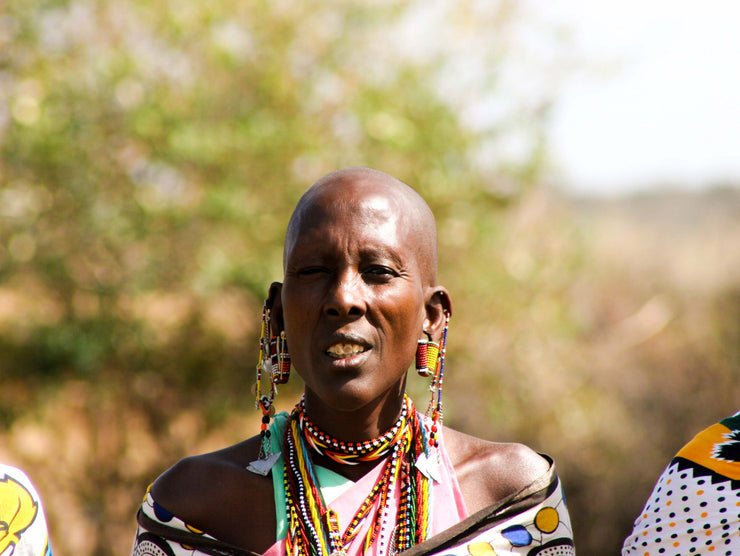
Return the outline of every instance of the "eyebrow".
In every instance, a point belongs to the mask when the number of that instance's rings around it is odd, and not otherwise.
[[[403,260],[398,254],[396,250],[383,246],[364,246],[360,250],[360,255],[361,259],[369,258],[382,259],[388,260],[400,268],[404,268],[408,266],[408,263]]]

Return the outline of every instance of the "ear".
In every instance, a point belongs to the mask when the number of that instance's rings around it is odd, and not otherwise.
[[[282,283],[278,282],[274,282],[270,285],[266,302],[266,306],[270,309],[271,327],[271,335],[279,335],[284,329],[284,321],[281,295],[282,289]]]
[[[445,288],[441,286],[435,286],[429,289],[425,306],[426,316],[424,323],[424,332],[434,341],[438,343],[441,339],[445,324],[447,314],[452,315],[452,306],[449,294]]]

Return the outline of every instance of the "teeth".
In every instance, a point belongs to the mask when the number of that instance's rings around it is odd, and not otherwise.
[[[342,358],[352,356],[365,351],[364,347],[360,345],[351,343],[340,343],[334,345],[327,349],[327,353],[331,356],[337,358]]]

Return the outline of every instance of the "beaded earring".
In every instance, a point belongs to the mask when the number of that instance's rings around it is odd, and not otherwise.
[[[288,380],[290,372],[290,357],[287,350],[287,341],[283,330],[279,337],[272,336],[271,325],[271,312],[267,300],[263,306],[258,361],[256,366],[255,405],[262,413],[262,420],[260,434],[260,449],[258,459],[252,462],[247,466],[248,470],[261,475],[266,475],[280,456],[280,452],[272,453],[270,446],[270,434],[269,425],[271,417],[275,414],[274,399],[277,392],[276,384],[285,384]],[[263,375],[269,376],[269,390],[263,391]]]
[[[437,432],[443,421],[442,395],[442,391],[444,372],[444,364],[446,352],[446,344],[450,318],[450,313],[445,310],[445,323],[441,340],[439,344],[429,341],[427,343],[427,368],[429,372],[427,376],[431,375],[432,379],[429,388],[431,393],[431,397],[427,412],[427,416],[431,418],[432,424],[429,439],[429,444],[432,448],[438,446]]]
[[[425,378],[432,376],[435,372],[440,348],[439,343],[431,341],[431,337],[418,340],[416,355],[416,368],[418,375]]]
[[[273,384],[285,384],[289,381],[290,373],[291,359],[289,354],[287,341],[284,329],[276,339],[276,355],[272,362],[272,380]]]

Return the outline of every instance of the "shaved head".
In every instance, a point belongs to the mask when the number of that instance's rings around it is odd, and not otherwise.
[[[284,248],[284,262],[288,257],[305,226],[311,227],[320,225],[322,220],[329,218],[333,211],[340,207],[351,212],[358,221],[363,221],[383,211],[391,210],[397,218],[393,224],[404,225],[406,232],[406,241],[415,254],[425,285],[436,285],[437,263],[437,236],[435,219],[426,202],[416,191],[401,181],[383,172],[367,168],[348,168],[331,173],[319,179],[301,197],[289,221]]]

